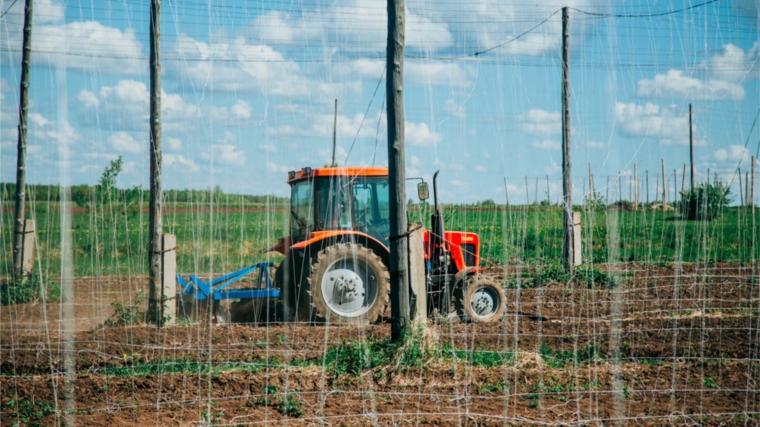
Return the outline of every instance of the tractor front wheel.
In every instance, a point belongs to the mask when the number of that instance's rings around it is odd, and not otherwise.
[[[309,282],[311,302],[317,316],[327,322],[342,322],[359,321],[372,323],[380,320],[389,303],[390,285],[390,273],[379,256],[366,247],[358,244],[343,243],[328,247],[319,252],[312,266]]]
[[[487,276],[480,274],[473,274],[465,277],[461,286],[455,292],[455,304],[458,313],[461,313],[463,320],[478,323],[488,323],[498,321],[504,314],[506,307],[506,300],[504,290],[496,280]]]

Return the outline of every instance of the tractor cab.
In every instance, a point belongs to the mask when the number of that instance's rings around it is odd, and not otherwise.
[[[328,232],[358,232],[368,235],[387,247],[389,232],[389,193],[387,168],[331,168],[317,169],[305,168],[300,171],[290,171],[288,182],[291,186],[290,227],[291,233],[290,237],[293,244],[308,240],[313,233]]]

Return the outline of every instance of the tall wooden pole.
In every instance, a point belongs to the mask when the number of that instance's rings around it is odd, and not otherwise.
[[[337,134],[336,136],[337,128],[337,111],[338,101],[339,100],[335,99],[334,112],[334,126],[333,137],[332,158],[331,167],[336,167],[337,165],[335,159],[336,146]]]
[[[693,193],[695,187],[694,174],[694,154],[693,139],[693,135],[692,118],[693,120],[692,111],[692,104],[689,104],[689,135],[690,157],[690,189]]]
[[[667,204],[667,191],[666,176],[664,163],[664,159],[661,159],[662,165],[662,177],[663,183],[662,204],[662,209],[664,212]]]
[[[746,206],[750,206],[750,191],[749,187],[750,185],[749,176],[749,172],[745,172],[745,200]]]
[[[684,162],[682,177],[682,183],[681,188],[682,198],[685,188],[685,179],[686,169],[686,165]]]
[[[738,168],[738,177],[740,201],[740,206],[744,206],[745,202],[743,201],[745,200],[742,185],[742,177],[741,170],[742,169]]]
[[[678,202],[677,183],[677,171],[678,170],[674,169],[674,197],[673,202],[676,203]]]
[[[525,178],[526,190],[526,210],[528,205],[530,205],[529,193],[529,189],[528,178],[526,174]]]
[[[13,257],[13,282],[18,284],[23,275],[23,252],[25,209],[26,150],[28,103],[28,93],[30,82],[31,45],[33,0],[26,0],[24,16],[23,39],[20,87],[19,119],[17,141],[17,167],[16,180],[14,230]]]
[[[639,198],[639,184],[637,172],[637,166],[635,162],[634,165],[634,180],[635,184],[634,199],[634,210],[638,212]]]
[[[570,133],[571,126],[570,121],[570,104],[569,99],[570,95],[569,80],[569,12],[568,7],[562,7],[562,149],[563,161],[562,165],[563,179],[563,204],[564,208],[563,223],[563,257],[565,268],[570,271],[574,266],[574,228],[572,206],[572,182],[571,177],[572,173]]]
[[[755,158],[753,155],[751,158],[752,165],[751,163],[751,192],[750,201],[753,215],[754,215],[755,205]]]
[[[504,177],[505,194],[506,202],[506,206],[508,209],[509,205],[508,189],[506,177]]]
[[[387,75],[386,81],[389,179],[390,185],[390,265],[391,287],[391,331],[393,340],[398,340],[409,322],[410,314],[408,272],[408,243],[406,238],[407,228],[405,189],[405,155],[403,85],[403,63],[405,43],[405,9],[404,0],[387,0],[388,28],[386,65]]]
[[[153,321],[160,323],[162,310],[159,306],[161,295],[157,292],[162,282],[161,246],[162,240],[162,192],[161,169],[162,161],[161,138],[161,74],[160,51],[160,22],[161,0],[151,0],[150,25],[150,154],[150,196],[149,219],[149,313]]]

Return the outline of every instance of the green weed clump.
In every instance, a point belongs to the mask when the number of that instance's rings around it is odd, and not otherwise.
[[[60,285],[56,282],[41,283],[38,274],[32,274],[29,279],[22,283],[14,284],[0,285],[0,305],[4,306],[9,305],[39,302],[44,295],[46,301],[56,301],[60,299]]]
[[[262,405],[274,407],[283,415],[297,418],[303,414],[302,410],[300,409],[303,404],[298,395],[293,392],[278,393],[277,387],[273,385],[265,385],[263,389],[264,396],[258,399],[258,403]]]
[[[554,350],[546,344],[542,343],[539,349],[539,353],[542,357],[547,366],[554,368],[561,368],[570,363],[579,364],[591,362],[591,361],[604,359],[604,355],[598,346],[591,344],[581,348],[575,354],[573,350]]]
[[[622,281],[620,277],[598,269],[589,267],[581,267],[576,269],[575,273],[576,279],[580,283],[586,284],[590,288],[604,286],[612,288],[620,285]]]

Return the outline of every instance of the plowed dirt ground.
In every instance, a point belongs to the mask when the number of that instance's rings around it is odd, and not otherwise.
[[[100,327],[113,313],[112,301],[129,306],[146,282],[144,276],[76,278],[73,305],[74,321],[64,321],[60,303],[0,307],[0,425],[49,425],[154,425],[158,426],[275,424],[282,425],[484,425],[565,424],[598,425],[617,423],[632,425],[756,425],[760,422],[759,366],[760,358],[760,288],[757,270],[735,264],[688,265],[676,266],[623,265],[617,272],[623,280],[617,287],[555,282],[536,288],[506,291],[509,305],[506,317],[493,324],[428,324],[428,344],[434,353],[415,366],[392,363],[338,376],[325,355],[343,343],[385,341],[390,334],[388,325],[235,324],[222,326],[199,322],[159,329],[154,326]],[[520,277],[520,271],[509,270],[508,277]]]

